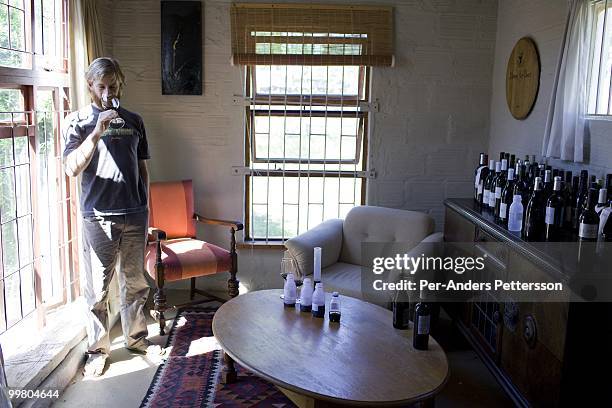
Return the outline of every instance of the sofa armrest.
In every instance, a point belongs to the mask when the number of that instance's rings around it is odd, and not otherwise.
[[[305,276],[313,274],[313,269],[314,247],[321,247],[321,269],[338,262],[342,245],[342,236],[343,220],[339,219],[332,219],[324,222],[302,234],[285,241],[285,246],[293,259],[295,259],[300,272]]]
[[[434,257],[443,256],[442,246],[444,241],[444,234],[441,232],[436,232],[425,237],[422,241],[407,252],[407,256],[411,258],[428,257]],[[426,278],[420,270],[415,271],[415,274],[411,274],[404,271],[393,270],[389,276],[389,282],[397,282],[403,279],[414,280],[416,275],[419,279]],[[432,271],[428,280],[432,281],[436,280],[437,271]],[[419,294],[418,288],[411,296],[411,302],[413,299],[418,300]]]

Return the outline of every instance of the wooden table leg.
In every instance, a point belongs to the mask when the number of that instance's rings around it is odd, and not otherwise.
[[[237,373],[234,366],[234,362],[232,358],[228,354],[224,352],[224,365],[221,376],[222,374],[221,382],[225,384],[230,384],[236,382],[237,378]]]

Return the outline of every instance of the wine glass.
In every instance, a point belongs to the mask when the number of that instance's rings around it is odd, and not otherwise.
[[[122,128],[125,124],[125,123],[124,119],[120,117],[116,117],[109,122],[109,126],[114,129],[118,129]],[[119,108],[120,106],[120,102],[118,98],[114,97],[111,99],[112,109],[114,110],[118,113]]]
[[[292,258],[282,258],[280,272],[283,279],[286,280],[287,275],[291,273],[294,275],[294,279],[297,289],[296,296],[299,302],[299,289],[301,285],[302,287],[303,282],[303,278],[302,274],[297,266],[296,261]],[[281,299],[285,296],[281,295]]]

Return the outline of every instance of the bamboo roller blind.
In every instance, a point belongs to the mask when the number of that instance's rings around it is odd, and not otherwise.
[[[306,4],[281,4],[235,3],[231,7],[232,43],[232,63],[246,65],[338,65],[393,66],[393,11],[392,7]]]

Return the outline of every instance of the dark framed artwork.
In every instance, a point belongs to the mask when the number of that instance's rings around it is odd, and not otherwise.
[[[161,1],[161,61],[162,95],[202,95],[202,8],[201,1]]]

